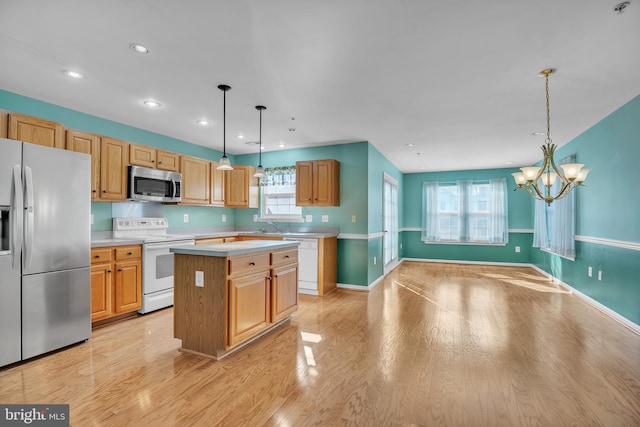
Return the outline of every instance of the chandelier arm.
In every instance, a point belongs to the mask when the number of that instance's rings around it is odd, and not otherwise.
[[[531,186],[526,186],[522,187],[525,188],[528,193],[533,197],[538,200],[544,200],[544,198],[536,186],[530,185]],[[533,187],[535,189],[535,193],[531,191],[531,187]]]

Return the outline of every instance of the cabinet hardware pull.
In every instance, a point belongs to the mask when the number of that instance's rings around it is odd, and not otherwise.
[[[106,190],[102,190],[102,193],[106,193]]]
[[[289,255],[285,255],[285,258],[289,258],[290,256]]]
[[[128,252],[128,255],[132,255],[132,252]]]
[[[255,266],[255,262],[250,262],[249,265],[254,266]]]
[[[122,269],[119,269],[116,271],[121,272],[122,272]]]
[[[95,257],[93,258],[99,259],[100,257],[100,255],[95,255]]]
[[[153,163],[155,163],[155,160],[150,161]]]
[[[98,191],[94,189],[94,190],[91,191],[94,193],[96,193]]]
[[[112,271],[111,270],[107,270],[107,273],[111,273]]]

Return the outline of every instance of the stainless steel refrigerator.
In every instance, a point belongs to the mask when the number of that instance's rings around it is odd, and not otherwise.
[[[90,303],[90,155],[5,139],[0,140],[0,367],[23,360],[88,339],[91,334]]]

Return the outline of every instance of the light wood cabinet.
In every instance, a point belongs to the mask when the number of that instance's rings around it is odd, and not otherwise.
[[[258,179],[253,176],[255,173],[255,168],[251,166],[234,165],[232,170],[226,171],[224,179],[225,189],[224,198],[226,207],[255,208],[259,207],[259,186]]]
[[[282,243],[273,242],[267,246],[259,245],[260,251],[248,254],[227,256],[201,255],[207,251],[206,247],[197,255],[175,253],[174,336],[182,340],[182,349],[204,354],[218,359],[259,335],[281,323],[297,309],[298,281],[297,247],[288,246],[282,247]],[[193,286],[193,277],[196,271],[201,271],[204,279],[202,287]]]
[[[127,142],[102,136],[100,146],[100,199],[109,201],[126,200],[127,196],[127,166],[129,163],[129,148]]]
[[[179,155],[175,153],[153,148],[148,146],[137,144],[130,144],[129,160],[129,164],[133,165],[159,169],[177,172],[179,171]]]
[[[9,113],[8,118],[8,138],[21,141],[50,147],[63,149],[65,148],[64,133],[64,126],[60,123],[25,115],[14,113]]]
[[[92,248],[91,253],[91,310],[92,322],[104,320],[124,314],[134,312],[142,307],[142,276],[141,245],[129,245],[127,246]]]
[[[66,131],[66,150],[83,153],[91,155],[91,197],[92,201],[98,200],[100,196],[99,188],[100,180],[100,136],[94,134],[68,129]]]
[[[8,111],[4,110],[0,110],[0,138],[7,138],[8,124]]]
[[[225,203],[225,170],[217,170],[218,164],[217,162],[210,162],[210,176],[211,180],[210,185],[210,205],[220,207],[224,207]]]
[[[296,162],[296,206],[340,206],[340,163],[333,159],[326,159],[324,160],[304,161]]]
[[[186,156],[180,156],[180,169],[182,176],[182,200],[179,204],[190,205],[209,205],[210,195],[210,162],[202,159]]]

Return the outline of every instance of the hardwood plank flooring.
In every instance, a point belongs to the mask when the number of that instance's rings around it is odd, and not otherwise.
[[[173,338],[173,312],[167,309],[95,330],[90,341],[22,364],[0,370],[0,403],[69,403],[72,426],[214,426],[588,426],[640,426],[640,337],[528,268],[404,262],[370,293],[339,289],[322,298],[300,295],[300,308],[285,325],[219,362],[179,351],[180,341]]]

